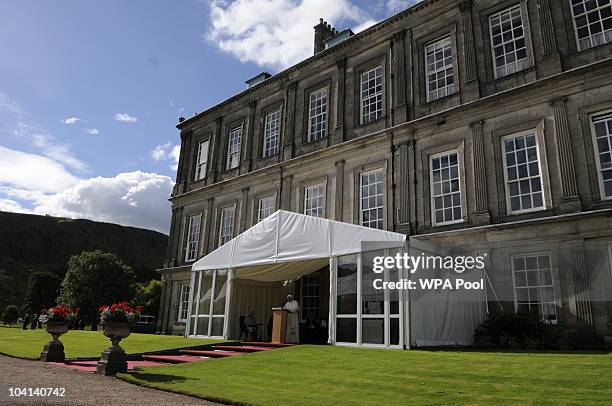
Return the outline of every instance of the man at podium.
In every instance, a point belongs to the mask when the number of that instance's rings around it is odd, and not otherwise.
[[[288,312],[287,316],[286,327],[286,343],[299,343],[299,315],[300,307],[297,301],[293,299],[293,297],[290,293],[287,297],[287,301],[284,306],[284,309]]]

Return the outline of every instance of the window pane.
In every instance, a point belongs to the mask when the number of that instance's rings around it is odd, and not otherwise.
[[[337,287],[337,314],[357,314],[357,255],[351,255],[338,258]]]
[[[361,74],[360,84],[361,96],[361,123],[365,124],[376,120],[382,116],[382,66],[378,66],[362,73]]]
[[[512,261],[512,268],[514,279],[515,303],[517,312],[538,314],[542,319],[556,324],[556,311],[554,289],[550,267],[550,256],[539,254],[533,255],[528,254],[515,256]],[[527,272],[522,270],[527,268]]]
[[[356,343],[356,338],[357,322],[356,318],[338,318],[336,325],[336,341],[339,342],[352,343]]]
[[[432,171],[431,178],[432,192],[431,190],[432,206],[434,213],[432,221],[434,225],[457,222],[462,220],[460,181],[458,155],[456,151],[453,151],[440,156],[435,156],[430,159]],[[432,169],[438,167],[442,167],[441,171]]]
[[[447,37],[426,46],[425,49],[426,60],[425,65],[426,76],[427,100],[432,101],[454,93],[453,63],[451,38]]]
[[[494,70],[496,78],[505,76],[527,68],[526,49],[523,24],[520,5],[518,5],[490,16],[489,20],[492,48],[492,53],[494,56]]]
[[[519,212],[533,209],[544,208],[543,196],[541,192],[541,179],[538,154],[538,149],[535,132],[526,134],[513,136],[503,142],[504,148],[506,183],[511,212]]]
[[[384,344],[384,318],[374,319],[362,318],[362,343],[367,344]]]

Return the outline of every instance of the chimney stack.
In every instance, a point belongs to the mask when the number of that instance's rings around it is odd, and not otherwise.
[[[314,42],[314,54],[317,54],[325,49],[325,41],[333,36],[337,33],[335,29],[329,24],[321,18],[318,25],[314,26],[315,33]]]

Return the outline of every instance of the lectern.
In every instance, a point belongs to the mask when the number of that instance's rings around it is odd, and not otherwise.
[[[276,308],[272,308],[273,315],[272,338],[271,343],[286,343],[286,332],[287,310],[278,307]]]

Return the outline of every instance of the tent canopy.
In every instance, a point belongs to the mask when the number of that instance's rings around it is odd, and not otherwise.
[[[331,257],[363,252],[368,243],[376,244],[377,248],[399,248],[405,246],[406,236],[402,234],[391,232],[279,210],[193,264],[192,271],[223,269],[233,269],[235,277],[263,281],[279,281],[291,279],[317,270],[326,265]]]

